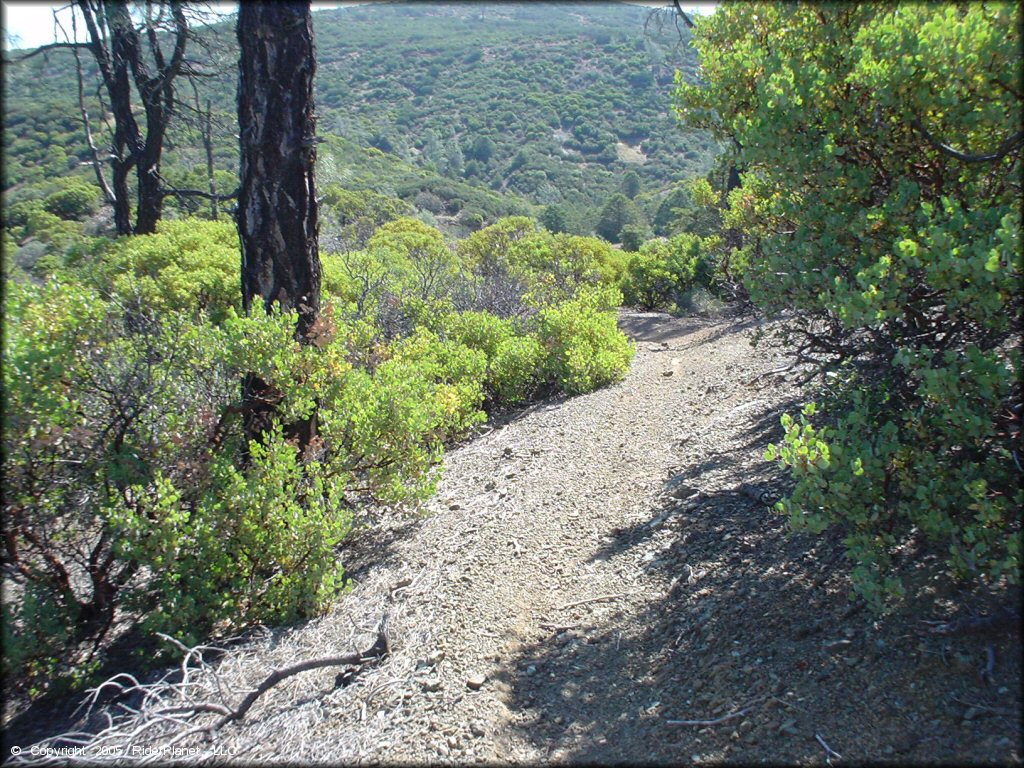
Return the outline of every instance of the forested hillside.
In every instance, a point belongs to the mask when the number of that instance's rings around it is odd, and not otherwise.
[[[582,235],[593,231],[608,197],[621,190],[623,174],[634,170],[640,183],[630,194],[652,220],[663,193],[675,183],[708,171],[718,145],[705,131],[682,129],[668,104],[676,70],[691,79],[697,64],[685,28],[680,32],[664,13],[651,18],[651,10],[617,3],[460,5],[381,4],[316,12],[319,133],[331,141],[319,152],[322,183],[376,191],[406,200],[419,209],[473,227],[510,214],[548,211],[548,223]],[[18,185],[71,171],[88,159],[77,101],[73,57],[67,50],[55,50],[6,68],[5,193],[14,201]],[[200,32],[194,47],[204,76],[179,94],[183,115],[172,123],[163,174],[179,187],[206,186],[198,112],[212,106],[216,168],[222,191],[232,188],[237,168],[236,130],[232,126],[237,48],[227,20]],[[105,134],[93,84],[84,95],[95,134]],[[95,83],[95,66],[83,55],[86,83]]]

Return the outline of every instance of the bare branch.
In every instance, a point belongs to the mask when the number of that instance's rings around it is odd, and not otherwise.
[[[763,701],[765,697],[752,701],[740,709],[714,719],[700,720],[666,720],[665,724],[669,726],[688,726],[705,727],[717,725],[742,716],[748,712],[754,705]]]
[[[681,7],[679,0],[673,0],[673,4],[676,10],[679,15],[683,20],[687,28],[694,28],[695,24],[694,23],[689,16]]]
[[[229,714],[225,715],[213,726],[219,728],[230,722],[241,720],[259,697],[272,687],[292,676],[308,671],[333,666],[360,666],[388,655],[390,646],[387,634],[388,615],[385,613],[378,628],[378,639],[366,652],[309,660],[273,672]]]
[[[961,152],[942,142],[932,135],[924,126],[920,118],[915,116],[911,121],[911,125],[919,131],[932,146],[947,155],[968,164],[996,161],[1000,160],[1012,151],[1024,141],[1024,131],[1019,131],[1002,142],[995,151],[983,154],[976,154]]]
[[[12,58],[5,58],[3,64],[11,64],[20,63],[32,58],[42,53],[57,49],[70,49],[74,50],[81,49],[90,49],[90,44],[82,42],[55,42],[41,46],[30,52],[21,56]]]

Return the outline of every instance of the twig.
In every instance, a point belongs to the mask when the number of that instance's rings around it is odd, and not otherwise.
[[[570,625],[558,624],[547,622],[540,622],[538,626],[542,628],[556,633],[573,629],[579,625]]]
[[[615,594],[609,594],[570,603],[560,606],[558,610],[565,610],[587,604],[599,602],[604,602],[614,600],[628,595],[630,593],[619,593]]]
[[[387,655],[390,651],[389,641],[386,633],[388,618],[386,613],[378,628],[378,636],[373,646],[364,652],[339,656],[308,660],[283,669],[273,671],[257,688],[250,692],[237,708],[224,716],[214,724],[213,729],[218,729],[230,722],[241,720],[259,697],[272,687],[285,679],[304,672],[332,666],[359,666]]]
[[[826,763],[831,764],[831,757],[835,757],[837,759],[842,759],[842,756],[835,752],[824,740],[819,734],[815,733],[814,735],[819,744],[826,750]]]
[[[998,715],[1007,716],[1013,716],[1017,713],[1013,710],[1005,708],[995,707],[988,706],[963,700],[955,696],[950,696],[952,700],[964,705],[970,707],[980,710],[993,712]]]
[[[983,680],[989,683],[994,683],[995,652],[994,647],[991,643],[986,646],[986,664],[978,671]]]
[[[666,726],[695,726],[700,727],[717,725],[727,721],[744,715],[756,704],[763,700],[763,698],[751,702],[740,709],[714,719],[702,720],[665,720]]]

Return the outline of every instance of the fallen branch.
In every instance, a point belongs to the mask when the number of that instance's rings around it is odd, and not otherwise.
[[[815,738],[818,742],[826,751],[826,763],[830,764],[831,758],[842,759],[841,755],[840,755],[830,748],[830,747],[819,734],[815,733]]]
[[[714,719],[700,720],[666,720],[665,724],[669,726],[695,726],[700,727],[717,725],[744,715],[757,704],[763,702],[763,697],[750,702],[740,709]]]
[[[1004,606],[995,610],[992,614],[979,616],[970,614],[950,620],[922,620],[923,624],[928,625],[928,631],[933,634],[944,635],[997,631],[1007,627],[1016,627],[1020,620],[1020,609],[1012,606]]]
[[[107,722],[99,732],[75,731],[58,734],[39,742],[11,761],[38,764],[63,764],[65,759],[38,758],[60,747],[76,747],[79,762],[98,764],[118,762],[130,749],[155,747],[153,752],[138,762],[145,763],[160,759],[167,749],[198,735],[215,747],[215,732],[229,723],[241,720],[263,694],[282,681],[302,672],[340,665],[358,668],[390,654],[388,631],[389,615],[386,611],[378,625],[376,641],[364,652],[308,660],[272,672],[235,707],[228,702],[237,696],[205,654],[225,656],[225,649],[202,645],[190,648],[172,637],[159,635],[184,652],[180,668],[171,670],[153,683],[143,683],[131,674],[121,673],[92,689],[74,714],[85,722],[98,715]],[[97,713],[101,699],[116,699]],[[198,760],[204,757],[197,748],[195,756]],[[226,655],[221,665],[232,658]]]
[[[279,670],[275,670],[255,689],[246,696],[236,709],[223,716],[212,728],[218,729],[231,722],[241,720],[253,705],[266,691],[286,679],[303,672],[334,666],[360,666],[372,661],[385,657],[391,650],[386,632],[389,615],[385,614],[378,628],[378,637],[374,644],[366,652],[308,660]]]
[[[968,701],[951,695],[952,700],[964,705],[978,710],[991,712],[997,715],[1015,717],[1018,713],[1014,710],[1006,708],[990,706]]]
[[[566,610],[570,608],[581,606],[587,604],[599,602],[605,602],[621,598],[626,596],[630,593],[619,593],[615,594],[609,594],[570,603],[560,606],[559,610]]]

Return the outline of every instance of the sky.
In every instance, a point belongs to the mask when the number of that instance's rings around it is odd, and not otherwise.
[[[62,8],[61,16],[68,19],[68,0],[57,2],[42,2],[30,0],[2,0],[3,35],[2,40],[3,49],[8,50],[16,48],[32,48],[55,41],[53,10]],[[717,4],[712,2],[688,3],[683,2],[682,7],[689,12],[710,13]],[[238,7],[236,2],[214,2],[210,5],[221,13],[231,13]],[[319,2],[313,0],[314,10],[332,8],[357,3],[345,2]],[[634,4],[657,7],[669,5],[668,1],[645,0]],[[65,22],[65,26],[70,34],[70,24]]]

